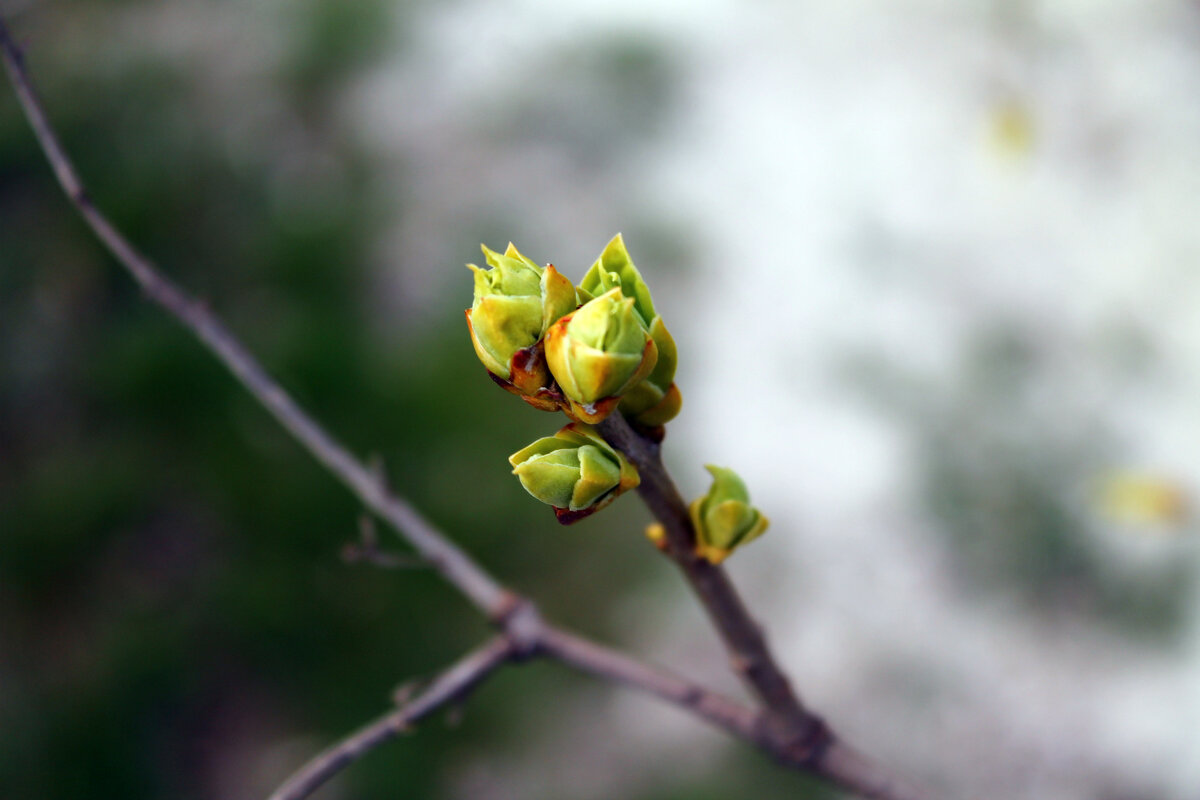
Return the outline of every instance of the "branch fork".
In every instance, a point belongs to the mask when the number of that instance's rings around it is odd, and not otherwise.
[[[921,796],[839,741],[825,723],[801,703],[723,569],[697,556],[688,510],[661,461],[660,430],[635,431],[619,413],[613,413],[598,426],[606,439],[640,469],[642,480],[637,492],[664,529],[665,548],[705,608],[726,647],[734,668],[757,701],[755,709],[665,670],[650,665],[546,622],[533,601],[506,588],[392,490],[380,472],[356,458],[293,400],[204,302],[186,293],[137,250],[93,203],[36,96],[20,51],[4,22],[0,19],[0,56],[33,132],[69,201],[110,253],[141,287],[148,299],[166,311],[192,333],[272,416],[370,511],[408,541],[418,556],[470,600],[500,633],[460,659],[402,705],[311,760],[271,796],[271,800],[301,800],[350,763],[444,706],[461,703],[470,692],[505,664],[541,656],[605,680],[634,688],[673,704],[757,747],[787,766],[810,772],[862,797],[883,800],[915,800]]]

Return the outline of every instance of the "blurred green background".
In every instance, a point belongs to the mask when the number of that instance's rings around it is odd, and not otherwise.
[[[854,742],[954,797],[1179,800],[1200,789],[1200,627],[1196,522],[1200,235],[1189,213],[1200,184],[1200,13],[1194,3],[908,2],[425,2],[302,0],[47,3],[0,0],[53,118],[100,208],[164,271],[210,303],[295,398],[357,454],[378,459],[404,495],[502,580],[535,597],[550,617],[738,692],[701,614],[640,534],[647,516],[632,498],[565,530],[509,476],[505,456],[561,424],[494,388],[473,356],[463,319],[479,243],[507,243],[577,279],[614,232],[622,231],[680,345],[685,412],[673,425],[667,456],[685,493],[702,491],[704,461],[736,467],[776,527],[730,566],[807,698]],[[0,93],[0,798],[262,798],[308,756],[384,711],[397,684],[432,674],[489,634],[474,610],[427,571],[344,563],[339,553],[357,537],[361,508],[176,324],[144,300],[69,209],[7,89]],[[503,672],[478,691],[454,725],[437,718],[350,769],[318,797],[678,799],[834,796],[677,713],[536,662]]]

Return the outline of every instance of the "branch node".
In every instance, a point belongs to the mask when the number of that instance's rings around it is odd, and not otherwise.
[[[545,629],[545,624],[535,604],[527,598],[508,591],[497,609],[490,616],[492,623],[503,631],[512,648],[511,657],[514,661],[525,660],[537,654],[541,647]]]
[[[391,717],[389,721],[388,729],[392,734],[396,735],[408,733],[413,731],[415,727],[407,722],[403,717],[397,714]]]
[[[798,725],[794,719],[789,719],[772,712],[766,712],[764,722],[772,742],[772,746],[781,761],[798,767],[810,769],[820,762],[829,748],[836,741],[832,731],[821,717],[810,713]]]
[[[379,482],[382,487],[386,488],[388,483],[388,479],[385,462],[381,454],[377,452],[373,452],[368,455],[366,466],[368,470]]]
[[[750,675],[756,667],[758,660],[741,654],[734,654],[730,659],[731,667],[735,673],[744,678]]]
[[[433,566],[430,561],[419,557],[389,553],[379,547],[378,536],[374,519],[364,512],[358,518],[359,541],[346,543],[341,550],[341,557],[344,562],[351,564],[366,562],[378,567],[390,569],[421,568]]]
[[[392,693],[392,701],[395,706],[403,706],[407,704],[422,686],[422,682],[416,679],[411,679],[397,686]]]

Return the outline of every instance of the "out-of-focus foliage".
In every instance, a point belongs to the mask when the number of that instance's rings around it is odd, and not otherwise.
[[[985,324],[963,345],[959,384],[952,389],[928,386],[918,377],[867,359],[851,371],[874,398],[901,416],[916,438],[923,472],[917,480],[953,563],[955,576],[976,595],[1016,598],[1028,614],[1047,617],[1072,616],[1093,620],[1142,643],[1173,642],[1189,609],[1195,569],[1188,559],[1159,560],[1148,564],[1113,549],[1105,535],[1113,520],[1100,486],[1095,486],[1097,465],[1107,462],[1118,443],[1099,416],[1067,410],[1068,396],[1054,394],[1062,378],[1056,374],[1057,362],[1035,338],[1015,325]],[[1149,534],[1128,529],[1117,534],[1124,539]]]

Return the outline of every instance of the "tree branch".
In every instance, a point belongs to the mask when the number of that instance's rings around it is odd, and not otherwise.
[[[463,699],[486,678],[515,654],[514,644],[501,634],[468,654],[438,676],[418,695],[399,708],[379,718],[307,762],[270,796],[269,800],[302,800],[310,795],[337,773],[370,751],[408,729],[412,725],[444,706]]]
[[[821,775],[845,788],[879,800],[908,800],[917,796],[897,787],[877,768],[835,741],[822,722],[799,704],[723,570],[698,559],[691,552],[690,524],[681,497],[663,468],[657,447],[638,436],[618,414],[611,417],[605,436],[643,471],[642,497],[666,527],[672,555],[688,577],[722,635],[738,669],[766,708],[760,713],[689,682],[545,623],[532,601],[505,588],[401,498],[390,491],[382,475],[364,465],[295,403],[208,307],[168,279],[126,239],[94,204],[41,106],[23,63],[21,52],[0,19],[0,55],[34,133],[68,199],[120,265],[129,272],[147,296],[193,333],[288,432],[370,509],[406,539],[423,559],[506,633],[456,664],[411,703],[371,724],[313,760],[272,797],[278,800],[301,798],[333,774],[418,719],[465,693],[505,661],[540,654],[602,678],[642,689],[755,744],[791,766]]]
[[[540,647],[533,655],[548,658],[603,680],[646,692],[765,750],[784,763],[788,763],[787,747],[773,740],[762,713],[665,670],[657,668],[548,624],[542,632]],[[500,666],[518,656],[518,648],[507,636],[498,635],[435,678],[422,692],[401,707],[372,722],[308,761],[271,795],[269,800],[302,800],[355,761],[444,706],[460,701]],[[917,800],[915,795],[908,794],[895,780],[854,751],[836,743],[827,750],[821,763],[804,768],[866,798],[881,800]]]
[[[771,715],[771,723],[779,728],[777,735],[791,740],[792,759],[800,763],[816,763],[834,740],[826,724],[803,705],[770,651],[760,628],[750,615],[724,569],[696,555],[695,535],[687,506],[663,464],[660,445],[638,434],[617,411],[598,426],[603,436],[637,466],[642,481],[636,490],[666,531],[667,553],[681,570],[718,630],[731,659],[733,668]]]
[[[866,798],[882,800],[914,800],[922,795],[840,741],[824,721],[803,704],[774,658],[759,625],[752,618],[724,569],[696,555],[696,538],[688,508],[661,459],[661,444],[636,432],[618,410],[598,425],[602,436],[637,466],[641,480],[637,490],[643,501],[665,529],[666,552],[683,573],[721,637],[735,670],[764,708],[752,735],[742,729],[735,732],[759,745],[785,764],[814,772]]]
[[[925,796],[830,734],[830,740],[816,757],[797,755],[792,738],[772,722],[770,709],[756,710],[667,671],[657,668],[553,626],[546,626],[538,653],[598,678],[642,691],[674,705],[741,739],[753,744],[786,766],[812,773],[864,798],[872,800],[920,800]]]
[[[400,532],[419,554],[491,619],[501,619],[518,601],[464,552],[446,538],[405,501],[389,491],[385,480],[351,455],[347,449],[309,417],[208,308],[158,271],[156,267],[133,247],[91,201],[83,183],[46,116],[25,69],[21,54],[4,23],[0,20],[0,51],[20,102],[34,132],[66,195],[93,231],[153,302],[161,306],[200,339],[246,388],[319,462],[336,475],[364,504]]]
[[[762,746],[767,744],[761,735],[760,714],[753,709],[674,674],[647,664],[558,628],[548,626],[543,634],[539,653],[592,676],[640,690],[677,706],[740,738]]]

